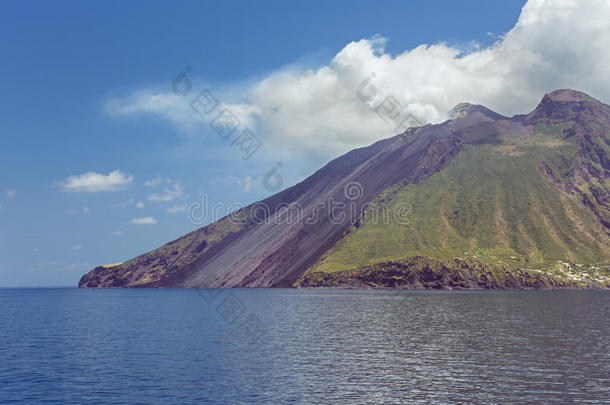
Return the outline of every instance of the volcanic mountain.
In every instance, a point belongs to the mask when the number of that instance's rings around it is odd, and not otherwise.
[[[323,287],[474,288],[579,287],[610,287],[610,107],[576,90],[558,90],[545,96],[533,112],[508,118],[479,105],[459,104],[453,111],[451,121],[415,128],[337,158],[300,183],[145,254],[118,265],[97,267],[81,278],[79,287]]]

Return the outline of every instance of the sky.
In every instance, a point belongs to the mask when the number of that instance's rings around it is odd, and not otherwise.
[[[82,275],[97,265],[126,261],[219,218],[224,212],[266,197],[309,176],[327,162],[345,152],[394,135],[405,125],[443,122],[459,102],[481,103],[505,115],[530,112],[546,92],[567,87],[579,89],[605,102],[610,102],[610,82],[606,81],[610,57],[610,3],[604,0],[514,0],[500,1],[407,1],[210,2],[119,1],[97,2],[13,2],[0,4],[0,82],[0,286],[75,286]],[[389,102],[393,103],[392,116],[382,116]]]

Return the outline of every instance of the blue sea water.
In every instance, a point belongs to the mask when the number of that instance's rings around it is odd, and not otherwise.
[[[138,404],[339,403],[610,403],[610,291],[401,291],[261,289],[218,290],[138,289],[83,290],[73,289],[0,289],[0,402],[38,404]]]

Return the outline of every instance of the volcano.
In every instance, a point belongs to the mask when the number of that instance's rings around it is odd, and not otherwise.
[[[507,118],[480,105],[460,104],[452,112],[452,118],[440,124],[411,128],[396,136],[350,152],[334,160],[302,182],[143,255],[114,266],[98,266],[82,277],[78,287],[360,287],[383,288],[487,288],[610,287],[610,107],[583,93],[566,89],[547,94],[532,113]]]

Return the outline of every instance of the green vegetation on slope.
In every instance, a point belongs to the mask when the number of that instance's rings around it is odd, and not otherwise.
[[[584,205],[577,196],[563,192],[544,172],[543,167],[550,169],[555,176],[564,177],[573,169],[573,161],[579,149],[576,137],[562,139],[554,135],[557,129],[547,125],[536,125],[534,137],[498,137],[499,142],[467,146],[446,168],[418,184],[412,184],[387,190],[369,208],[360,223],[306,272],[334,272],[419,255],[437,259],[468,258],[509,267],[543,271],[563,268],[567,264],[605,265],[610,263],[610,239],[591,210]],[[407,220],[396,221],[395,210],[407,204],[411,207]]]

